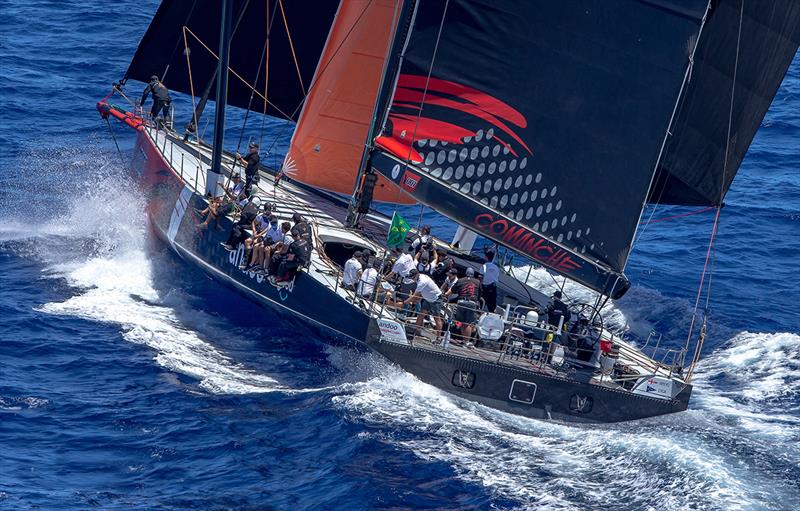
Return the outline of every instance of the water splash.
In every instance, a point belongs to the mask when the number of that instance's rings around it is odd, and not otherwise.
[[[103,323],[119,325],[126,340],[146,345],[155,350],[155,361],[163,367],[198,379],[202,388],[214,393],[238,393],[267,392],[284,389],[275,379],[247,368],[231,359],[195,330],[185,326],[155,287],[152,261],[147,249],[148,238],[143,197],[125,169],[106,156],[60,151],[51,156],[66,160],[65,170],[52,186],[61,186],[61,195],[67,198],[56,213],[37,225],[24,225],[11,218],[0,235],[5,240],[15,240],[15,251],[37,258],[44,264],[43,278],[61,279],[75,289],[76,294],[64,301],[44,304],[37,309],[45,313],[74,316]],[[195,312],[192,317],[200,325],[209,324],[201,312]]]

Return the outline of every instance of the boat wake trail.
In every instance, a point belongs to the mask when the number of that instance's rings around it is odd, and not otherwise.
[[[799,420],[795,411],[776,418],[761,405],[774,399],[796,399],[768,389],[775,378],[784,378],[785,385],[796,387],[800,376],[797,335],[744,334],[714,356],[701,373],[698,392],[702,396],[687,413],[626,424],[602,426],[576,426],[543,422],[517,417],[449,396],[403,372],[387,368],[387,374],[347,386],[333,400],[354,422],[364,422],[377,440],[395,444],[428,461],[440,461],[451,465],[462,479],[481,484],[501,498],[519,500],[521,508],[550,509],[687,509],[783,509],[800,498],[800,457],[797,450]],[[710,365],[732,357],[764,340],[774,348],[796,346],[774,371],[763,366],[741,374],[746,393],[757,392],[745,414],[730,404],[739,382],[726,381],[722,395],[708,387],[706,374],[711,371]]]
[[[161,299],[150,284],[149,261],[143,252],[129,252],[117,257],[91,259],[83,263],[58,265],[50,269],[51,275],[66,279],[69,284],[83,292],[62,302],[45,304],[39,308],[43,312],[79,317],[90,320],[121,325],[123,337],[128,341],[146,345],[156,351],[155,360],[161,367],[199,379],[201,388],[214,393],[234,394],[282,390],[275,379],[247,369],[236,363],[200,337],[198,333],[183,326],[171,307],[160,305]]]
[[[213,322],[211,316],[182,305],[179,291],[169,291],[162,296],[156,288],[153,273],[155,264],[147,250],[147,230],[143,201],[134,184],[120,165],[109,161],[102,162],[103,156],[99,154],[97,159],[86,160],[75,154],[64,186],[70,193],[53,192],[67,198],[64,210],[39,225],[27,225],[10,219],[0,237],[4,244],[12,243],[18,255],[41,261],[44,265],[43,278],[64,281],[77,293],[63,301],[43,304],[38,309],[45,313],[73,316],[103,323],[119,325],[126,340],[148,346],[154,350],[156,363],[168,369],[198,379],[200,387],[213,393],[246,393],[285,390],[274,378],[243,367],[203,338],[201,334],[185,325],[184,317],[189,316],[193,325],[208,326]],[[58,154],[56,160],[70,155]]]

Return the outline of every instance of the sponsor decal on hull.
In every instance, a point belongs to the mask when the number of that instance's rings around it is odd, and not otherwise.
[[[401,323],[395,321],[381,318],[376,320],[381,334],[381,339],[384,340],[402,344],[408,344],[405,329]]]

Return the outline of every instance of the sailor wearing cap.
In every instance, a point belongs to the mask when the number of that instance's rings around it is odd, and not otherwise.
[[[441,315],[442,311],[442,292],[429,275],[419,273],[416,269],[412,269],[408,272],[407,277],[415,282],[416,286],[412,295],[406,300],[399,302],[399,305],[413,304],[421,301],[421,312],[417,317],[416,325],[421,328],[427,312],[431,315],[436,325],[436,333],[437,339],[441,332],[443,324]]]
[[[259,144],[253,141],[248,145],[248,153],[243,157],[237,153],[239,163],[245,167],[244,171],[245,175],[245,189],[250,190],[253,183],[258,181],[257,180],[260,159],[259,152]]]

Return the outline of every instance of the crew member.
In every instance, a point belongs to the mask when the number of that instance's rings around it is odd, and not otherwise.
[[[475,276],[474,268],[467,268],[465,275],[454,284],[450,291],[458,295],[457,307],[455,315],[455,320],[461,322],[461,334],[466,341],[471,337],[474,330],[474,324],[476,320],[476,312],[479,308],[480,293],[481,285],[480,281]]]
[[[349,259],[345,262],[343,274],[343,288],[350,290],[354,290],[363,269],[362,262],[362,251],[356,250]]]
[[[427,312],[433,317],[436,328],[436,337],[438,338],[441,332],[442,328],[441,308],[442,304],[442,293],[430,276],[424,274],[420,274],[416,269],[411,269],[406,277],[416,281],[416,287],[412,295],[407,299],[399,302],[400,305],[413,304],[421,301],[421,313],[417,315],[416,323],[417,327],[422,327]]]
[[[251,142],[249,145],[249,152],[243,157],[237,153],[237,156],[241,165],[245,167],[244,171],[245,175],[245,189],[249,192],[258,173],[260,159],[259,152],[259,144],[255,142]]]
[[[563,326],[567,325],[571,318],[571,313],[567,305],[562,300],[562,292],[558,290],[553,293],[550,303],[547,306],[546,311],[549,324],[558,327],[561,318],[563,317]]]
[[[485,302],[487,312],[494,313],[497,306],[497,283],[499,279],[500,273],[499,267],[494,262],[495,253],[492,249],[484,248],[485,263],[482,266],[481,271],[483,278],[481,288],[481,294]]]
[[[166,121],[168,117],[168,113],[171,102],[171,98],[167,87],[162,84],[157,75],[152,75],[149,83],[144,90],[139,104],[143,106],[149,94],[152,93],[153,98],[153,102],[151,110],[151,118],[155,121],[159,114],[159,113],[163,112],[163,117]]]

